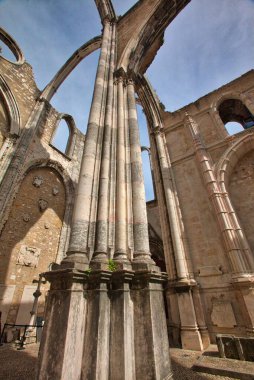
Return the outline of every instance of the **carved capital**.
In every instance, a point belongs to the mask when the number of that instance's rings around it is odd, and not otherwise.
[[[120,68],[114,72],[114,84],[116,84],[121,83],[119,82],[125,83],[126,79],[126,73],[125,71],[122,67]]]
[[[164,134],[163,127],[162,127],[158,125],[159,126],[154,126],[151,131],[151,134],[156,135],[160,135]]]

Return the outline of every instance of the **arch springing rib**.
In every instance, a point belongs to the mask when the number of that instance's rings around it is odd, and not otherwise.
[[[15,40],[2,28],[0,26],[0,41],[1,39],[11,51],[15,57],[17,61],[15,64],[20,64],[20,65],[24,63],[25,59],[22,51]]]
[[[111,0],[95,0],[96,5],[102,22],[103,23],[105,19],[112,21],[116,19],[116,15]]]
[[[71,57],[70,57],[56,74],[54,77],[45,88],[40,96],[48,101],[50,101],[53,96],[64,81],[80,62],[89,55],[101,47],[101,36],[96,36],[83,45],[73,53]]]

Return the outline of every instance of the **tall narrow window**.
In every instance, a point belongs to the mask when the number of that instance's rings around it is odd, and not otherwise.
[[[149,137],[147,128],[147,124],[145,116],[142,107],[139,105],[137,105],[138,123],[139,123],[140,133],[140,138],[141,146],[143,147],[142,152],[142,161],[144,181],[145,186],[146,200],[147,201],[153,200],[155,198],[154,193],[152,174],[151,168],[150,153],[150,149],[148,148],[150,145]]]
[[[58,150],[67,155],[68,155],[69,148],[71,141],[71,134],[70,127],[68,123],[65,118],[62,118],[59,123],[56,130],[55,131],[52,141],[52,145],[58,149]]]
[[[0,95],[0,149],[5,139],[9,129],[9,119],[7,111],[4,103],[1,97]]]

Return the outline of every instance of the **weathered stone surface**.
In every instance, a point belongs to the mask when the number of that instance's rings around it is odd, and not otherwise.
[[[252,361],[254,362],[254,338],[241,337],[237,337],[233,336],[219,334],[216,337],[217,344],[219,351],[221,357],[224,358],[235,359],[239,360]]]

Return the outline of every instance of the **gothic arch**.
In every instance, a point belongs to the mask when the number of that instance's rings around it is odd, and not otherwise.
[[[17,103],[13,94],[7,83],[1,74],[0,75],[0,99],[2,99],[8,113],[9,119],[9,134],[12,136],[16,137],[20,135],[20,115]]]
[[[73,152],[75,147],[76,135],[76,129],[75,122],[72,116],[68,114],[61,113],[56,124],[52,135],[50,144],[54,147],[53,141],[55,134],[60,126],[61,120],[65,120],[67,126],[69,131],[69,134],[66,143],[65,151],[64,154],[70,158],[72,158]]]
[[[56,261],[59,263],[62,259],[62,254],[66,251],[69,238],[70,230],[70,225],[72,214],[73,204],[74,200],[73,199],[74,191],[74,187],[72,182],[67,172],[59,162],[51,160],[37,160],[33,162],[30,162],[24,171],[22,177],[19,182],[19,187],[26,175],[29,171],[35,168],[50,168],[54,169],[62,180],[64,185],[65,191],[65,209],[60,237],[59,242],[58,252]]]
[[[219,183],[220,187],[223,192],[227,192],[227,189],[230,176],[235,166],[240,159],[246,154],[252,150],[254,150],[254,133],[248,133],[238,140],[228,148],[216,165],[215,168],[218,183]]]
[[[222,103],[227,100],[232,99],[238,100],[242,102],[242,103],[253,116],[254,114],[254,105],[246,95],[241,93],[237,91],[229,91],[221,95],[211,104],[211,108],[213,112],[213,115],[217,124],[220,128],[221,130],[225,131],[225,126],[220,116],[219,112],[219,108]],[[228,135],[227,131],[225,137]]]
[[[143,24],[139,25],[137,29],[138,33],[134,35],[134,38],[129,39],[119,58],[118,64],[118,68],[123,67],[124,70],[134,71],[136,74],[145,72],[150,65],[162,44],[163,42],[164,31],[169,24],[174,19],[184,6],[188,4],[189,0],[182,0],[180,4],[176,1],[164,1],[159,4],[152,5],[149,9],[148,17],[145,19]],[[119,24],[126,22],[126,17],[128,17],[128,11],[119,22]],[[134,6],[137,10],[137,16],[139,12],[137,7],[142,7],[142,2],[138,2]],[[142,13],[142,8],[140,8],[140,9]]]
[[[90,40],[75,51],[56,74],[54,77],[44,89],[40,97],[48,101],[50,101],[53,96],[63,82],[81,61],[86,57],[96,50],[100,48],[101,44],[101,36],[97,36]]]
[[[242,228],[242,224],[236,212],[235,208],[229,195],[229,182],[231,175],[237,164],[243,157],[252,151],[254,151],[254,137],[253,133],[248,133],[238,140],[228,148],[219,161],[216,165],[215,168],[216,177],[222,194],[224,203],[233,227],[235,230],[241,243],[242,249],[245,251],[246,257],[251,268],[254,264],[254,259],[249,245],[249,241],[247,240],[243,229]]]
[[[22,65],[25,61],[25,59],[22,51],[16,42],[4,29],[0,27],[0,40],[2,40],[8,47],[16,58],[17,62],[15,62],[11,61],[4,57],[1,57],[7,61],[13,63],[11,64]]]

